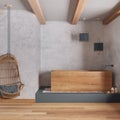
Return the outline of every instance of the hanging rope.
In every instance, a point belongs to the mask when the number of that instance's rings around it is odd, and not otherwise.
[[[11,35],[10,37],[11,33],[11,28],[10,30],[11,26],[10,27],[11,20],[11,16],[10,18],[11,12],[11,5],[8,5],[7,8],[7,27],[8,25],[7,31],[7,35],[8,39],[7,37],[8,41],[6,42],[8,42],[7,46],[8,44],[7,49],[8,47],[7,51],[8,55],[9,55],[11,51],[10,50],[10,43]]]

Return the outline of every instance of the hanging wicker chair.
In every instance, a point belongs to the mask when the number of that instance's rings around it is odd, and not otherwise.
[[[23,87],[23,83],[22,85],[19,72],[18,65],[16,58],[12,55],[10,54],[6,54],[1,56],[0,57],[0,93],[3,98],[12,98],[20,95],[20,91]]]
[[[5,5],[7,6],[8,12],[8,29],[7,33],[8,37],[8,42],[7,46],[8,44],[7,54],[0,56],[0,96],[3,98],[12,98],[20,95],[20,91],[23,87],[24,86],[21,81],[19,72],[18,65],[16,58],[10,53],[10,11],[11,5],[9,4]]]

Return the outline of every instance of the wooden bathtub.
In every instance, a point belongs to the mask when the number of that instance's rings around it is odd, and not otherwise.
[[[75,91],[79,92],[83,91],[84,93],[84,91],[91,92],[95,91],[96,92],[105,92],[110,90],[112,86],[112,72],[110,71],[66,71],[61,70],[57,71],[52,71],[51,74],[51,91]]]
[[[59,70],[55,71],[52,71],[51,74],[51,86],[47,88],[51,89],[48,91],[44,90],[48,87],[41,86],[39,90],[37,91],[36,96],[36,102],[120,102],[120,94],[107,94],[107,91],[111,91],[110,90],[112,87],[112,72],[110,71],[68,71]]]

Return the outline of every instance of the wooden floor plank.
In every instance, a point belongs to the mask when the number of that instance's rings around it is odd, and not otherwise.
[[[35,103],[35,99],[2,99],[1,97],[0,102],[1,103]]]
[[[9,100],[5,101],[2,100],[2,102],[0,102],[0,120],[120,120],[120,103],[35,103],[34,100],[10,100],[10,103]]]

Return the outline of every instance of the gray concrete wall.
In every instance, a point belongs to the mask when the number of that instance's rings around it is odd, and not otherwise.
[[[46,25],[40,25],[34,14],[26,11],[18,10],[17,11],[13,10],[11,20],[11,53],[15,55],[19,63],[20,72],[21,76],[21,79],[25,85],[20,97],[17,98],[35,98],[35,93],[38,89],[39,85],[50,85],[50,71],[53,70],[101,70],[105,69],[105,64],[115,64],[114,71],[116,75],[116,84],[120,85],[119,84],[119,34],[120,36],[119,29],[119,19],[115,21],[107,27],[103,26],[101,22],[89,21],[91,22],[80,22],[76,25],[72,25],[67,22],[47,22]],[[0,55],[5,54],[7,49],[7,43],[6,45],[7,37],[7,24],[5,11],[0,17]],[[94,52],[94,42],[104,42],[104,51],[98,54],[99,53]],[[89,42],[79,42],[79,33],[88,31],[89,35]]]
[[[106,64],[112,64],[115,66],[112,68],[108,67],[107,69],[112,70],[114,72],[114,76],[115,84],[119,89],[120,92],[120,17],[119,17],[116,19],[104,28],[104,38],[106,41],[106,45],[105,50],[106,48],[105,52],[106,50],[105,56],[106,54]]]
[[[89,22],[80,22],[76,25],[72,25],[67,22],[57,22],[53,21],[55,22],[47,22],[46,25],[41,26],[41,68],[40,81],[40,85],[50,85],[50,71],[53,70],[99,70],[104,69],[104,61],[105,51],[104,51],[99,54],[95,52],[94,51],[94,42],[104,42],[104,36],[103,38],[104,32],[104,27],[101,22],[98,21],[98,22],[93,21]],[[79,33],[83,33],[81,32],[88,32],[89,34],[89,41],[87,42],[80,42],[79,39]]]
[[[40,53],[39,50],[40,32],[40,25],[38,21],[37,20],[35,15],[29,12],[18,10],[16,11],[12,10],[11,13],[11,53],[16,56],[17,60],[18,60],[21,78],[22,82],[26,85],[21,93],[21,96],[17,98],[35,98],[35,92],[37,91],[38,87],[39,61],[40,56],[39,58]],[[7,25],[6,12],[4,11],[5,12],[1,15],[0,16],[0,55],[5,54],[6,54],[7,46]]]

